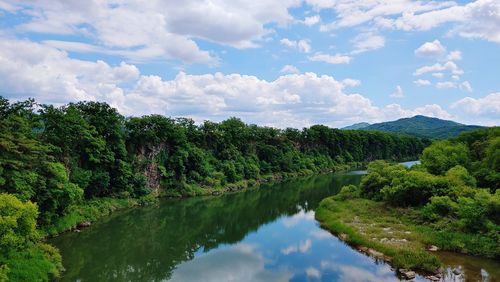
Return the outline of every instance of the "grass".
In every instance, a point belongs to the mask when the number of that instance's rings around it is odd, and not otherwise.
[[[411,217],[413,211],[406,209],[388,209],[382,203],[360,198],[341,200],[336,200],[334,196],[323,200],[316,211],[316,217],[324,228],[329,230],[351,245],[366,252],[371,249],[384,254],[383,259],[391,263],[394,267],[417,270],[428,272],[433,272],[441,266],[439,259],[434,255],[426,251],[426,247],[432,240],[432,236],[406,220]]]

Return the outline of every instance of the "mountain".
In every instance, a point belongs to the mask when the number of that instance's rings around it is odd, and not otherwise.
[[[352,125],[341,128],[342,129],[349,130],[353,130],[362,129],[367,127],[371,125],[370,123],[364,122],[360,122],[362,123],[357,123]]]
[[[451,121],[419,115],[409,118],[404,118],[394,121],[372,124],[365,127],[361,127],[360,130],[367,130],[400,133],[421,137],[436,139],[443,139],[456,136],[463,132],[481,128],[481,126],[471,125],[466,125]]]

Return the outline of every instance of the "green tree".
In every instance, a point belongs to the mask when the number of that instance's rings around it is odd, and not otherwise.
[[[423,165],[426,166],[429,172],[436,175],[441,175],[448,171],[451,168],[458,165],[468,168],[470,163],[469,156],[469,149],[465,144],[461,143],[453,143],[449,141],[436,141],[430,146],[426,148],[423,152],[421,159]]]

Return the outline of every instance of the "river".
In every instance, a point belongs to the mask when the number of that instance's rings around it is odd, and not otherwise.
[[[272,185],[266,185],[241,192],[214,197],[200,197],[185,199],[164,199],[157,205],[117,212],[78,233],[66,233],[49,241],[61,250],[66,271],[61,281],[400,281],[390,266],[359,253],[320,227],[314,218],[314,210],[322,199],[338,192],[343,185],[360,183],[360,173],[340,173],[313,177]],[[471,281],[495,281],[499,276],[500,262],[442,253],[443,259],[451,266],[446,280],[459,281],[463,276],[455,277],[450,270],[460,265]],[[418,276],[415,281],[425,281],[424,277]]]

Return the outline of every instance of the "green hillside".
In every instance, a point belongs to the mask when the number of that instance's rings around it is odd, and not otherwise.
[[[436,139],[443,139],[456,136],[463,132],[481,128],[481,126],[470,125],[466,125],[451,121],[419,115],[409,118],[404,118],[394,121],[372,124],[368,126],[359,128],[358,129],[363,130],[378,131],[398,133],[402,133],[415,136]],[[344,128],[347,129],[356,129],[354,128]],[[357,124],[350,127],[360,125]]]

